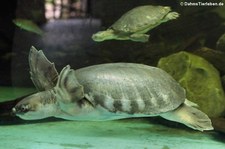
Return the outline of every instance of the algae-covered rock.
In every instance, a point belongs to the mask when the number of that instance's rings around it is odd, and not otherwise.
[[[222,115],[225,110],[225,100],[224,91],[223,91],[220,78],[219,73],[209,62],[202,58],[198,56],[185,52],[179,52],[164,58],[161,58],[158,63],[158,67],[162,68],[164,70],[174,77],[186,90],[188,99],[198,104],[200,109],[206,113],[211,117],[217,117]]]

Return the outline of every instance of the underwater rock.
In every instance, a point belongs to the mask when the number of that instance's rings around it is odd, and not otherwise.
[[[204,58],[212,64],[223,74],[225,74],[225,53],[221,51],[211,49],[206,47],[203,47],[199,49],[195,51],[194,50],[194,54],[198,55]]]
[[[213,126],[215,130],[220,132],[225,133],[225,118],[219,117],[221,118],[213,118],[211,119],[212,121]]]
[[[219,50],[225,52],[225,33],[218,39],[217,43],[216,47],[217,45],[217,50]]]
[[[183,52],[176,53],[164,58],[161,58],[158,63],[158,67],[164,70],[174,77],[174,79],[178,81],[186,90],[187,96],[188,99],[198,104],[200,109],[206,113],[211,117],[217,117],[223,115],[225,108],[225,98],[220,79],[219,73],[209,62],[202,58],[198,56],[182,51]]]

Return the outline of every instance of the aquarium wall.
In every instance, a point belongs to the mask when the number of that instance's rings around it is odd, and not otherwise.
[[[48,56],[48,51],[51,51],[49,55],[60,69],[67,64],[71,64],[75,68],[81,67],[98,63],[122,61],[137,62],[143,63],[156,66],[159,58],[183,50],[192,52],[203,46],[214,49],[217,48],[216,44],[223,31],[223,7],[196,7],[180,6],[180,1],[167,2],[163,1],[143,1],[145,0],[131,2],[127,1],[120,2],[114,1],[93,1],[95,0],[77,2],[73,1],[64,4],[57,1],[53,3],[46,1],[38,1],[27,3],[20,1],[8,2],[8,9],[10,15],[1,15],[5,26],[4,35],[11,41],[2,46],[2,65],[8,65],[4,69],[12,68],[7,75],[2,71],[2,75],[6,77],[4,80],[5,84],[23,85],[29,82],[29,78],[27,73],[28,67],[27,61],[29,49],[32,45],[39,49],[43,49]],[[179,12],[181,14],[179,19],[162,24],[158,27],[153,29],[148,33],[152,36],[147,43],[143,44],[126,41],[108,41],[100,43],[96,43],[91,39],[91,35],[97,31],[106,29],[112,25],[120,16],[129,10],[137,6],[146,4],[159,5],[167,5],[171,6],[172,10]],[[36,33],[33,27],[33,31],[25,30],[13,23],[13,19],[25,19],[30,20],[41,28],[46,33],[42,36]],[[19,73],[24,73],[19,80],[18,78]],[[74,8],[74,5],[79,7],[81,8]],[[67,5],[71,5],[67,10]],[[67,56],[66,61],[63,57]],[[16,73],[17,70],[23,70]],[[13,52],[6,52],[11,50]],[[67,58],[70,56],[74,58]],[[31,30],[33,26],[30,26]],[[72,55],[75,55],[75,59]],[[6,17],[11,17],[6,19]],[[26,81],[21,80],[26,79]]]
[[[110,146],[102,145],[106,148],[157,148],[161,149],[189,147],[188,145],[200,148],[220,148],[224,147],[225,119],[225,5],[225,0],[204,1],[184,0],[167,1],[163,0],[41,0],[13,0],[0,4],[0,93],[0,135],[7,141],[0,145],[6,148],[17,148],[8,144],[12,138],[18,138],[14,142],[20,144],[18,148],[36,148],[40,143],[43,148],[101,148],[101,141],[110,144]],[[186,104],[185,99],[190,100],[189,104],[207,115],[215,130],[200,132],[190,129],[183,125],[159,118],[157,114],[150,118],[139,116],[129,119],[104,122],[87,122],[71,121],[53,117],[31,121],[22,119],[13,113],[13,108],[22,100],[32,94],[50,90],[60,83],[56,83],[61,70],[68,65],[74,70],[99,64],[118,63],[136,63],[159,68],[167,73],[182,88],[185,95],[183,101],[179,99],[172,99],[173,104]],[[42,130],[48,131],[56,136],[51,139],[47,134],[42,134]],[[20,141],[20,136],[11,134],[20,134],[23,129],[28,129]],[[33,51],[36,59],[32,58],[32,48],[39,51],[39,55]],[[150,6],[148,9],[133,9],[141,6]],[[27,146],[23,145],[23,141],[32,142]],[[28,139],[35,133],[39,134],[33,139]],[[121,108],[124,103],[113,104]],[[160,87],[154,94],[162,93]],[[68,138],[64,142],[58,138]],[[64,97],[71,96],[63,92]],[[80,106],[86,102],[79,102]],[[90,100],[88,104],[94,105]],[[73,138],[78,140],[73,143]],[[180,91],[176,97],[180,97]]]

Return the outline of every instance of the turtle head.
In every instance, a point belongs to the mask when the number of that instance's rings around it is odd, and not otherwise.
[[[114,31],[112,29],[108,29],[105,31],[100,31],[92,35],[92,39],[97,42],[100,42],[106,40],[114,39],[115,37]]]
[[[33,120],[42,119],[48,117],[54,116],[57,111],[57,106],[55,98],[53,94],[49,91],[43,91],[35,94],[29,95],[31,96],[26,97],[16,104],[16,105],[12,110],[13,114],[14,114],[19,117],[26,120]]]

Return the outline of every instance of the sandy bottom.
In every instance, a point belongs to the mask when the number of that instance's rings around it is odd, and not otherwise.
[[[220,149],[225,148],[224,136],[218,133],[212,131],[204,132],[200,132],[184,127],[166,126],[166,124],[157,124],[156,122],[152,122],[145,118],[146,119],[131,119],[114,121],[98,122],[65,121],[45,122],[26,123],[24,120],[21,124],[0,125],[0,148],[13,149],[104,149],[175,149]],[[6,96],[11,98],[14,96],[19,96],[33,90],[14,89],[14,95],[12,89],[5,89],[4,92],[1,92],[0,99],[8,100]],[[7,93],[11,90],[11,94]],[[4,91],[1,87],[0,90]]]

